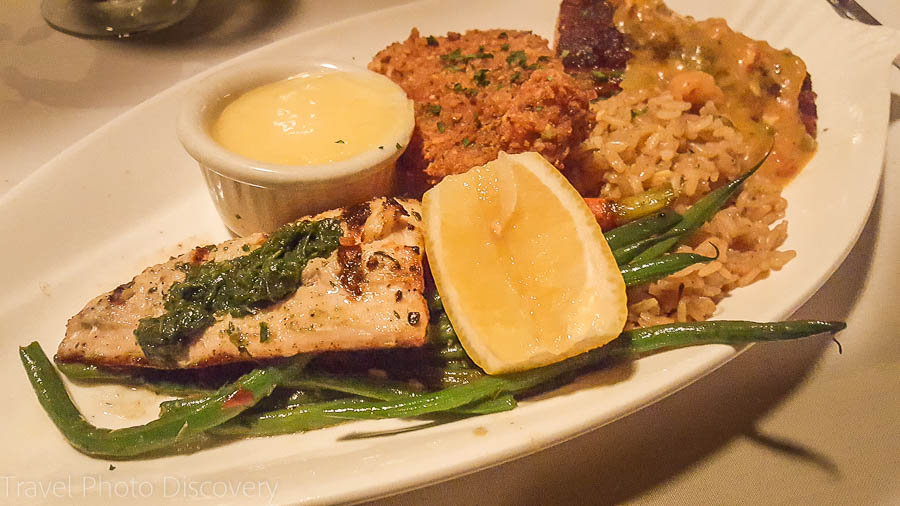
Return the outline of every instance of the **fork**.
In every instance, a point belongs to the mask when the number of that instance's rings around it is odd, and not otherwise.
[[[879,26],[883,25],[879,21],[854,0],[826,0],[841,17],[866,24]],[[893,61],[894,66],[900,69],[900,56]]]

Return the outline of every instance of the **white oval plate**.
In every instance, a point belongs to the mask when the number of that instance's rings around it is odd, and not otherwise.
[[[514,411],[375,437],[357,436],[415,426],[422,422],[392,420],[354,423],[304,434],[241,441],[188,454],[117,463],[113,472],[108,462],[87,457],[69,447],[37,403],[19,363],[16,347],[36,339],[51,353],[63,335],[65,323],[92,296],[130,278],[142,268],[186,248],[228,238],[207,196],[198,168],[176,141],[174,123],[181,97],[207,72],[176,86],[133,109],[59,155],[0,200],[0,227],[4,288],[0,296],[0,385],[0,403],[10,414],[0,435],[9,483],[27,482],[45,489],[37,497],[64,502],[206,499],[212,502],[335,502],[374,497],[442,480],[533,452],[610,422],[675,391],[731,359],[741,350],[713,345],[658,354],[621,367],[589,375],[538,400],[527,401]],[[775,320],[787,317],[816,291],[849,252],[867,217],[879,183],[887,125],[889,62],[900,50],[898,33],[841,21],[822,1],[727,1],[679,0],[670,2],[675,10],[701,17],[720,16],[749,35],[792,50],[807,61],[818,97],[820,150],[815,158],[787,189],[789,237],[785,248],[796,249],[799,257],[768,279],[738,292],[721,304],[718,318]],[[406,37],[414,25],[425,34],[480,28],[530,29],[548,38],[553,34],[557,2],[486,2],[457,0],[402,6],[351,19],[278,42],[241,57],[325,57],[367,63],[376,50]],[[118,387],[73,388],[73,394],[94,423],[121,426],[153,418],[156,406],[147,394]],[[59,482],[63,495],[48,491]]]

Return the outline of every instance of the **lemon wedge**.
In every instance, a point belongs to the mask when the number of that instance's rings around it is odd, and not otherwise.
[[[469,357],[490,375],[525,370],[554,363],[605,344],[621,334],[627,315],[625,283],[599,226],[582,198],[558,170],[537,153],[500,154],[496,161],[447,178],[424,194],[423,203],[427,258],[446,311]]]

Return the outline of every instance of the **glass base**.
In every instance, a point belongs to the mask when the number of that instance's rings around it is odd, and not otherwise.
[[[143,33],[163,29],[184,19],[195,7],[199,0],[42,0],[41,13],[46,22],[56,30],[75,36],[93,38],[124,38]]]

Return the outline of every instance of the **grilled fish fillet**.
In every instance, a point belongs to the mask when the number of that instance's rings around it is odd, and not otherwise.
[[[165,295],[172,284],[186,278],[177,265],[230,259],[242,255],[263,243],[267,237],[261,234],[224,242],[214,247],[201,247],[145,270],[131,281],[90,301],[82,311],[68,321],[66,335],[59,347],[56,360],[60,362],[78,362],[106,366],[192,368],[289,356],[309,352],[422,346],[429,318],[423,293],[424,283],[422,259],[424,247],[421,225],[420,205],[417,201],[381,198],[357,206],[326,212],[308,219],[336,218],[340,220],[344,235],[337,250],[328,257],[311,260],[302,273],[302,284],[293,296],[244,317],[220,316],[214,325],[201,332],[174,366],[150,364],[133,333],[142,318],[159,316],[164,313]],[[268,325],[268,340],[260,341],[261,323]]]

